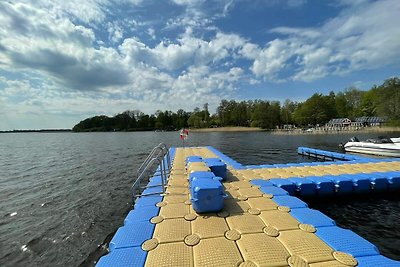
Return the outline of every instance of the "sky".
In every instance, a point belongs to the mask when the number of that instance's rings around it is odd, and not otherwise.
[[[350,87],[366,90],[391,77],[400,76],[400,0],[335,0],[329,1],[309,0],[55,0],[20,1],[0,1],[0,130],[71,128],[85,118],[103,114],[111,116],[126,110],[139,110],[150,115],[159,110],[170,110],[175,112],[179,109],[190,111],[207,103],[212,113],[222,99],[241,101],[251,99],[304,101],[314,93],[338,92]]]

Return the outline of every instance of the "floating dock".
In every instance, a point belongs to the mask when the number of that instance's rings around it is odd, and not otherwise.
[[[163,188],[158,185],[162,178],[159,170],[151,177],[147,187],[135,201],[134,207],[127,216],[122,227],[118,229],[109,245],[110,252],[98,260],[97,267],[128,266],[239,266],[243,267],[260,266],[281,266],[340,267],[351,266],[370,267],[375,266],[386,267],[400,267],[400,262],[382,256],[374,245],[351,231],[338,227],[332,219],[317,210],[311,209],[300,198],[334,196],[392,191],[400,192],[400,159],[371,159],[306,148],[299,148],[298,153],[319,158],[329,158],[335,161],[284,164],[244,166],[212,147],[191,147],[189,148],[170,148],[167,156],[172,162]],[[222,211],[208,213],[197,213],[193,207],[188,169],[186,159],[196,155],[200,159],[217,158],[227,165],[226,178],[221,181],[224,194]]]

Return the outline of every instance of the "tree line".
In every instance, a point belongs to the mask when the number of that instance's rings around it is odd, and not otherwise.
[[[202,109],[196,107],[191,113],[181,109],[176,112],[159,110],[153,114],[149,115],[137,110],[123,112],[112,117],[102,115],[89,118],[80,122],[73,127],[73,131],[79,132],[84,131],[129,131],[152,130],[174,130],[189,127],[196,128],[230,126],[259,127],[265,129],[272,129],[287,124],[302,126],[324,124],[333,118],[353,118],[365,116],[378,116],[388,118],[388,125],[400,126],[400,79],[396,77],[384,81],[382,85],[373,87],[367,91],[363,91],[356,88],[348,88],[336,94],[332,91],[326,95],[316,93],[303,102],[296,102],[288,99],[283,102],[264,100],[250,100],[246,101],[222,100],[216,110],[215,114],[210,114],[207,102]]]

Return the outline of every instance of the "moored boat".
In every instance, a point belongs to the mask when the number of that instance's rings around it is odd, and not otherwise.
[[[359,141],[356,137],[352,137],[344,146],[345,152],[350,152],[368,154],[380,156],[400,157],[400,138],[384,138],[368,139],[364,141]]]

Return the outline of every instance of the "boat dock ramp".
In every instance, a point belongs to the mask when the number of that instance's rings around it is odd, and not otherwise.
[[[389,267],[400,267],[400,262],[384,257],[374,245],[351,231],[337,226],[333,220],[319,211],[310,208],[301,198],[306,197],[314,198],[332,196],[338,197],[355,194],[367,194],[375,192],[400,191],[400,159],[372,159],[307,148],[298,148],[298,154],[336,161],[264,165],[252,165],[244,166],[212,147],[188,147],[184,148],[171,148],[161,154],[161,160],[152,160],[160,164],[159,168],[152,173],[144,185],[137,181],[133,187],[134,206],[125,219],[124,224],[115,234],[109,245],[110,252],[99,260],[96,267],[122,266],[239,266],[243,267],[260,266],[283,266],[338,267],[351,266],[370,267],[374,266]]]

